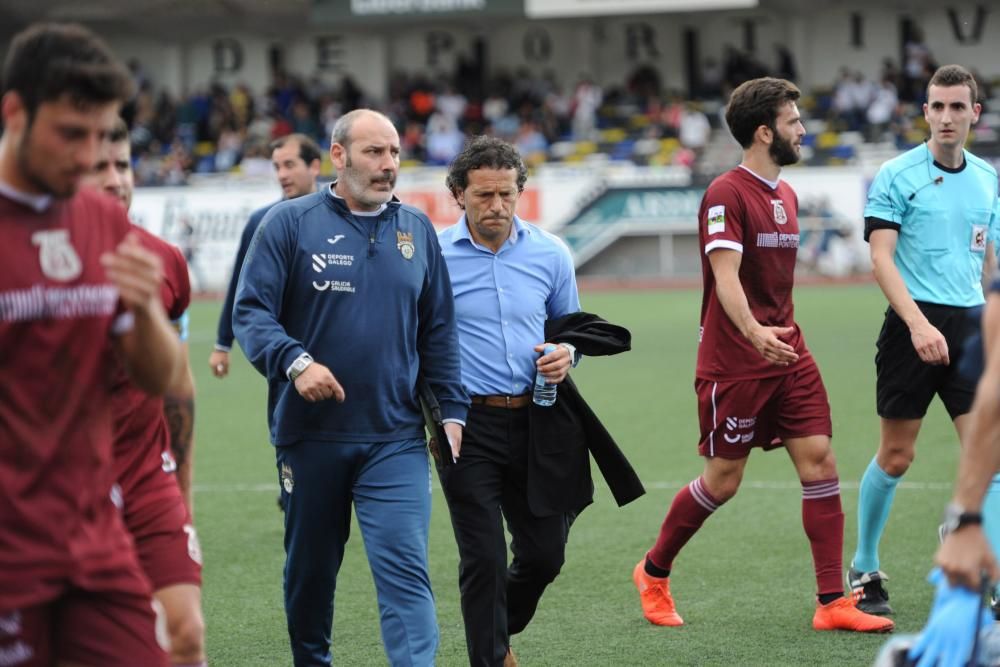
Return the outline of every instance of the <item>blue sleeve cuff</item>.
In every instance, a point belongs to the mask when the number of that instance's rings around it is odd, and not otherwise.
[[[440,405],[442,416],[442,421],[453,421],[460,422],[464,424],[467,417],[468,406],[462,403],[448,402],[442,402]]]

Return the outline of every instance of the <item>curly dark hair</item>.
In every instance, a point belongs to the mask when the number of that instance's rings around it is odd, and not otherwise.
[[[470,171],[483,168],[500,170],[515,169],[517,173],[517,190],[522,193],[527,179],[527,170],[515,146],[495,137],[482,135],[472,138],[450,164],[445,185],[458,202],[457,195],[468,187],[468,175]]]
[[[763,77],[744,82],[732,92],[725,116],[727,124],[733,136],[744,149],[748,148],[752,145],[755,132],[761,125],[775,130],[775,124],[780,108],[790,102],[796,102],[801,96],[800,90],[790,81],[771,77]]]
[[[132,96],[134,87],[130,74],[111,52],[106,43],[89,30],[79,25],[45,23],[33,25],[14,37],[3,65],[2,92],[17,92],[31,120],[40,104],[57,100],[66,94],[74,103],[85,105],[127,101]]]

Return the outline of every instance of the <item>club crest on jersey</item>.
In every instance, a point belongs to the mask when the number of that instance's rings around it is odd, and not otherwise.
[[[291,494],[294,488],[294,479],[291,467],[287,464],[282,463],[280,470],[280,474],[281,486],[286,493]]]
[[[82,262],[70,242],[68,229],[37,231],[32,236],[32,243],[40,248],[39,257],[43,274],[50,279],[63,282],[71,281],[79,276],[82,271]]]
[[[772,203],[774,219],[777,224],[782,225],[787,224],[787,215],[781,199],[772,199],[771,202]]]
[[[710,207],[707,214],[708,226],[708,235],[724,232],[725,230],[725,205],[719,205]]]
[[[414,254],[415,248],[413,242],[413,236],[411,232],[403,232],[397,230],[397,247],[404,259],[411,260]]]

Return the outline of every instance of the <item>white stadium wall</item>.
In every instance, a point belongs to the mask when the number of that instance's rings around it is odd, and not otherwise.
[[[137,57],[155,82],[177,94],[217,81],[227,84],[245,82],[260,92],[270,83],[269,49],[281,49],[287,69],[307,80],[314,75],[333,83],[348,72],[374,101],[385,99],[391,72],[423,73],[431,77],[453,73],[460,56],[471,56],[476,39],[485,41],[488,70],[528,67],[539,74],[551,70],[565,87],[570,88],[584,72],[604,85],[620,85],[634,68],[642,63],[655,66],[667,88],[682,88],[687,84],[682,40],[686,29],[697,32],[700,65],[707,56],[721,61],[728,44],[746,50],[748,35],[752,35],[753,55],[767,67],[775,64],[774,44],[786,44],[795,56],[802,85],[808,88],[833,84],[841,66],[876,77],[886,56],[900,63],[900,22],[907,16],[923,29],[926,41],[938,63],[956,62],[975,67],[988,77],[1000,74],[1000,12],[978,12],[981,3],[963,2],[940,6],[914,7],[906,12],[872,3],[823,7],[811,2],[808,12],[797,13],[764,9],[561,19],[424,20],[404,29],[399,24],[350,26],[342,29],[307,28],[293,33],[225,33],[192,42],[138,40],[127,34],[107,34],[108,41],[124,58]],[[852,45],[852,15],[859,15],[861,44]]]

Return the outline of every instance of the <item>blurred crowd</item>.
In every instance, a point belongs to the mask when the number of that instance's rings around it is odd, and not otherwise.
[[[333,124],[343,114],[362,105],[381,109],[395,122],[400,134],[404,161],[411,164],[447,165],[470,136],[487,132],[515,143],[530,165],[571,154],[564,146],[583,143],[620,159],[643,160],[646,153],[632,148],[668,140],[670,148],[659,163],[695,165],[716,131],[723,127],[723,101],[734,86],[748,79],[767,74],[797,80],[795,60],[786,48],[777,44],[771,67],[730,46],[721,61],[706,59],[689,93],[667,89],[654,66],[637,66],[620,85],[602,87],[585,74],[567,87],[553,72],[497,71],[486,78],[470,63],[461,59],[451,75],[428,76],[398,73],[391,78],[387,101],[369,99],[350,74],[333,86],[317,78],[307,79],[281,70],[273,72],[268,88],[254,91],[247,85],[213,85],[178,99],[155,85],[135,60],[130,64],[139,92],[124,112],[130,127],[137,181],[146,186],[183,184],[191,173],[241,172],[251,174],[270,174],[268,144],[275,138],[297,131],[313,137],[326,149]],[[920,109],[927,79],[938,65],[918,34],[906,47],[902,68],[888,57],[875,77],[844,68],[832,86],[806,91],[801,105],[808,118],[824,120],[827,130],[860,132],[866,141],[892,141],[903,148],[921,125]],[[992,93],[986,80],[981,82],[981,99],[988,100]]]

